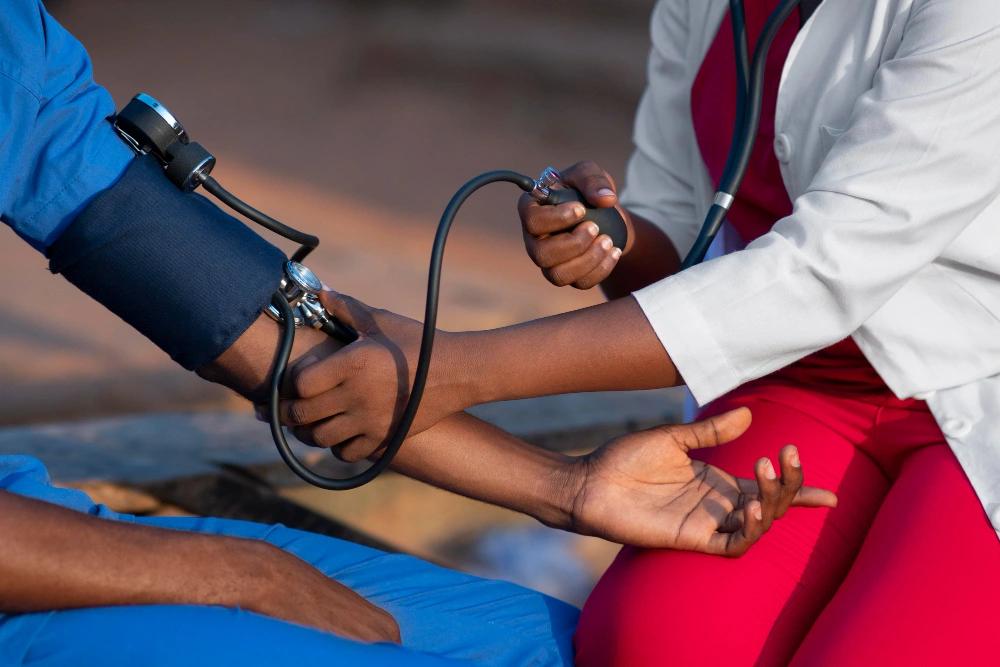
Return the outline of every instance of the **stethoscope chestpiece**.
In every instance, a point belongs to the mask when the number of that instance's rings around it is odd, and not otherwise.
[[[291,307],[294,317],[294,327],[308,326],[319,329],[331,319],[318,299],[323,287],[322,283],[310,269],[295,261],[287,261],[284,266],[284,275],[279,286],[279,290]],[[281,312],[275,304],[270,303],[265,312],[279,323],[283,323]]]

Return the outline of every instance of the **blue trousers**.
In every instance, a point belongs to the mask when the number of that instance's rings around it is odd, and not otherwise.
[[[0,486],[107,518],[168,528],[264,540],[298,556],[392,614],[399,624],[403,645],[365,644],[238,609],[192,606],[128,606],[0,616],[0,665],[43,667],[58,665],[88,666],[142,665],[151,667],[181,665],[292,665],[437,666],[463,664],[508,666],[573,664],[571,640],[578,618],[577,608],[513,584],[483,579],[442,568],[408,556],[387,554],[367,547],[285,527],[211,518],[142,518],[116,514],[70,490],[40,488],[38,477],[5,486],[0,474]]]

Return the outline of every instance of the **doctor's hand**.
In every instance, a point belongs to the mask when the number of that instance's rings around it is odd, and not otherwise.
[[[421,323],[388,311],[371,307],[349,297],[325,289],[319,297],[329,312],[359,333],[359,340],[328,356],[303,358],[291,371],[289,394],[299,398],[282,401],[280,409],[282,423],[290,428],[297,439],[312,446],[328,448],[341,460],[355,462],[365,459],[382,448],[401,416],[413,382],[422,334]],[[428,379],[417,416],[410,430],[410,435],[416,435],[444,418],[469,406],[463,399],[468,394],[456,382],[435,371],[448,352],[447,339],[454,334],[438,331]],[[265,410],[267,406],[258,406],[259,418]]]
[[[524,242],[528,254],[549,282],[559,287],[571,285],[579,289],[590,289],[605,280],[615,268],[619,260],[630,248],[615,248],[610,237],[605,234],[599,235],[597,225],[589,221],[581,222],[586,210],[581,203],[571,202],[555,206],[538,204],[530,195],[526,194],[519,199],[518,210],[522,223]],[[629,230],[629,246],[634,236],[631,219],[627,212],[618,206],[615,184],[609,175],[594,162],[580,162],[561,172],[564,181],[581,192],[592,206],[603,208],[616,206],[626,222]],[[558,233],[565,230],[569,233]]]
[[[664,426],[619,437],[577,461],[579,485],[572,506],[572,530],[618,543],[650,548],[669,548],[733,557],[742,556],[791,506],[812,507],[835,507],[837,499],[831,491],[802,486],[803,474],[796,447],[789,445],[780,450],[777,468],[765,457],[757,461],[754,480],[740,478],[687,456],[691,450],[722,445],[739,437],[751,424],[750,410],[743,408],[688,425]]]

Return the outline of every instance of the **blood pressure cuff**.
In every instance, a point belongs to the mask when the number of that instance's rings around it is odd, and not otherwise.
[[[283,276],[284,253],[201,195],[182,193],[168,181],[155,157],[148,155],[134,159],[118,183],[94,198],[48,250],[51,272],[59,274],[142,333],[189,371],[211,362],[232,345],[262,313]]]

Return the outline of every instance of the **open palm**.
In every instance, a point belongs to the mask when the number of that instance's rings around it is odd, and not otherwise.
[[[649,548],[668,548],[735,557],[741,556],[769,529],[774,519],[783,517],[789,506],[834,507],[838,499],[831,491],[802,486],[803,474],[795,446],[785,446],[779,455],[780,478],[768,458],[759,459],[755,467],[756,480],[739,478],[708,464],[690,459],[687,453],[693,449],[716,446],[732,441],[748,428],[751,418],[749,409],[742,408],[698,423],[660,427],[619,437],[579,460],[586,473],[573,508],[574,530],[620,543]]]

